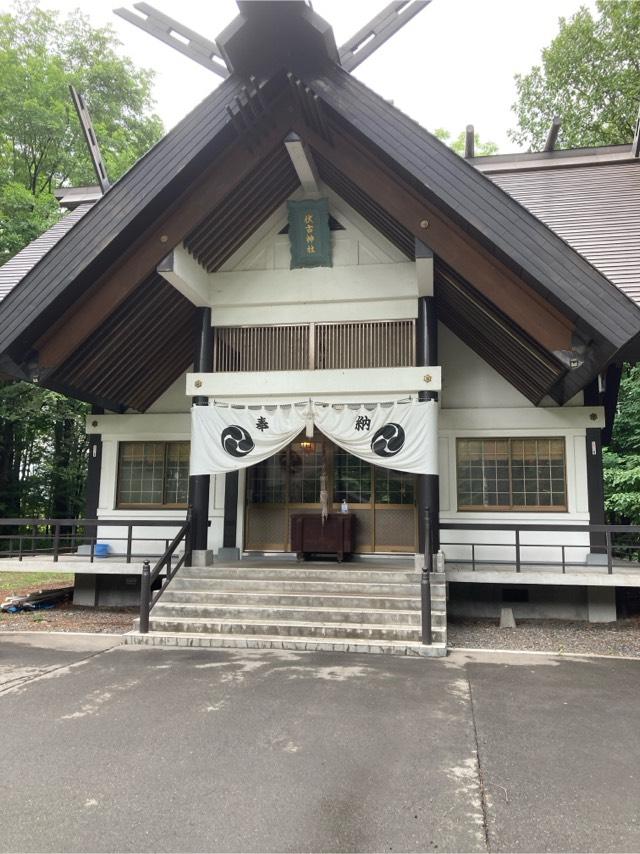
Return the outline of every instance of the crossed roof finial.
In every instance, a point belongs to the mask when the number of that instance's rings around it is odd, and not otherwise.
[[[114,9],[117,15],[138,27],[224,79],[233,71],[227,52],[215,41],[208,39],[161,12],[145,2],[137,2],[133,4],[135,11],[125,8]],[[432,0],[395,0],[390,3],[337,50],[339,61],[345,70],[351,71],[372,54],[411,19],[429,4]],[[261,4],[256,0],[252,2],[238,2],[242,16],[248,14],[248,9],[252,6],[266,10],[267,4]],[[297,8],[310,9],[305,0],[287,4],[291,13]],[[217,38],[221,43],[227,30]]]

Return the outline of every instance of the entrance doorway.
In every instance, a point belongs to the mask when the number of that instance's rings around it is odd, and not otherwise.
[[[415,475],[371,465],[336,446],[321,434],[315,433],[313,438],[304,438],[294,441],[284,450],[247,470],[245,537],[245,550],[250,551],[290,551],[290,516],[302,512],[321,513],[320,486],[323,472],[326,478],[330,512],[338,512],[344,498],[355,518],[355,552],[362,553],[415,552],[417,539],[417,518],[415,502]]]

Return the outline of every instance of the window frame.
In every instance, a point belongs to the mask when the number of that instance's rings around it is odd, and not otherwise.
[[[163,440],[149,439],[147,440],[124,440],[118,442],[117,459],[117,470],[115,504],[115,510],[143,510],[150,509],[159,510],[188,509],[188,501],[178,503],[166,501],[167,489],[167,483],[166,479],[169,447],[173,445],[185,445],[190,447],[190,441],[182,439],[178,440]],[[125,446],[146,444],[163,445],[162,503],[154,502],[121,502],[120,495],[122,476],[123,452]]]
[[[563,435],[490,436],[479,436],[457,436],[455,444],[455,491],[457,512],[466,513],[569,513],[567,469],[568,454],[567,449],[567,437]],[[563,477],[564,505],[521,505],[512,503],[508,505],[461,505],[459,493],[459,453],[460,443],[466,441],[497,442],[508,442],[509,488],[509,494],[513,499],[512,455],[511,442],[542,441],[550,441],[552,440],[561,440],[563,450]]]

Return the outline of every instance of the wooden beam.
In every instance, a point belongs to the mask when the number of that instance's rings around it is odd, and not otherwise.
[[[556,115],[553,118],[544,147],[544,152],[551,152],[554,150],[561,125],[561,121],[560,117]]]
[[[429,4],[432,0],[393,0],[380,12],[339,48],[340,61],[343,68],[348,71],[352,71],[380,47],[397,31]]]
[[[133,3],[138,14],[124,8],[113,9],[115,14],[146,32],[224,79],[230,75],[221,53],[216,44],[190,29],[144,2]]]
[[[332,125],[333,145],[329,145],[297,118],[296,131],[309,142],[313,150],[332,162],[334,166],[345,174],[390,215],[430,248],[505,314],[549,351],[573,349],[572,336],[575,326],[565,315],[514,273],[462,228],[384,164],[376,155],[357,139],[341,128]]]
[[[150,275],[173,247],[178,246],[191,230],[206,217],[263,158],[281,146],[291,115],[281,109],[276,115],[274,126],[259,146],[251,154],[237,142],[215,159],[214,163],[187,187],[163,216],[142,234],[117,266],[108,270],[89,291],[86,296],[67,312],[36,344],[40,366],[44,368],[58,367],[99,327],[103,319],[107,316],[132,293],[141,281]]]
[[[319,195],[320,193],[318,172],[311,153],[297,134],[289,134],[284,143],[294,168],[305,193],[315,195]]]
[[[466,126],[465,139],[465,150],[464,155],[465,159],[473,158],[475,155],[475,135],[474,126],[470,124]]]
[[[78,117],[88,149],[89,153],[102,194],[106,192],[110,185],[108,178],[106,167],[103,160],[90,115],[83,98],[77,91],[73,85],[69,85],[70,92]]]
[[[632,145],[632,156],[636,158],[640,157],[640,109],[638,115],[636,122],[635,128],[634,139]]]

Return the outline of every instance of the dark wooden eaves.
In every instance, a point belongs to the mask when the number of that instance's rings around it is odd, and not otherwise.
[[[640,331],[640,311],[598,271],[550,229],[495,184],[396,108],[340,68],[332,67],[317,75],[306,75],[304,82],[320,96],[336,117],[354,129],[427,198],[436,204],[525,281],[558,308],[609,342],[612,354]]]
[[[172,201],[182,186],[193,181],[215,154],[236,137],[226,108],[228,103],[242,91],[243,81],[230,77],[224,82],[128,171],[48,254],[45,261],[24,277],[19,288],[6,297],[0,315],[0,352],[10,352],[11,348],[31,342],[82,295],[91,286],[101,271],[117,261],[137,238]]]

